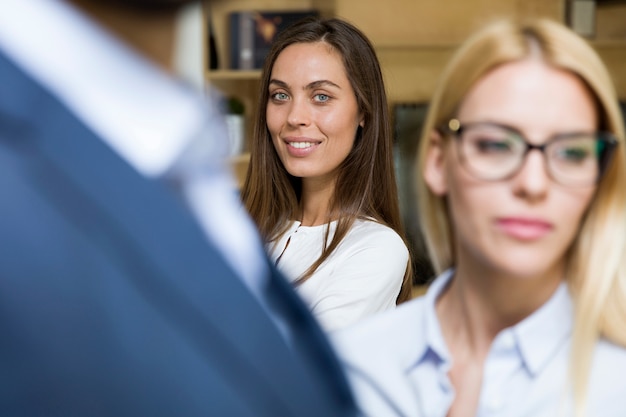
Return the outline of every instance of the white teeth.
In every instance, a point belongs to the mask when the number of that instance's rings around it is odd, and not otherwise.
[[[308,148],[314,145],[310,142],[291,142],[290,145],[291,146],[295,148],[300,149]]]

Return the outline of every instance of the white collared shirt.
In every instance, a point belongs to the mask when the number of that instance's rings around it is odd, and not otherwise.
[[[334,335],[334,341],[346,366],[358,400],[366,415],[373,417],[400,416],[423,417],[446,417],[456,394],[448,376],[453,361],[443,337],[435,308],[436,301],[453,276],[454,270],[447,270],[432,283],[426,295]],[[567,285],[563,282],[548,301],[532,314],[517,324],[500,332],[493,342],[483,368],[483,377],[476,417],[538,417],[573,416],[572,403],[569,394],[569,354],[573,321],[573,308]],[[588,416],[621,417],[626,415],[626,349],[601,340],[596,347],[589,385]]]
[[[189,144],[190,138],[208,128],[206,157],[212,174],[185,186],[185,194],[196,217],[206,233],[247,285],[259,298],[267,270],[262,245],[253,224],[239,203],[236,185],[225,165],[227,141],[223,120],[215,105],[207,105],[206,99],[156,67],[110,34],[92,23],[87,16],[61,0],[1,0],[0,5],[0,49],[27,73],[50,91],[138,172],[149,178],[157,178],[166,173]]]

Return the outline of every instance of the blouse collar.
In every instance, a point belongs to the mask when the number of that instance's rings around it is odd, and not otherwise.
[[[562,345],[570,336],[573,325],[573,306],[566,282],[562,282],[547,302],[530,315],[512,327],[502,330],[495,340],[491,350],[503,348],[498,344],[507,344],[510,349],[516,350],[529,373],[535,377],[546,366]],[[418,334],[423,335],[415,340],[417,357],[412,361],[412,366],[416,366],[422,362],[430,360],[437,362],[447,368],[451,365],[452,359],[444,339],[436,312],[436,302],[454,276],[454,268],[442,272],[430,286],[424,297],[424,305],[425,313],[418,324]]]

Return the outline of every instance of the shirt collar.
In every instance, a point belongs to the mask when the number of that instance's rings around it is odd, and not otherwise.
[[[0,48],[31,76],[47,88],[122,157],[144,175],[155,176],[163,174],[185,148],[190,138],[204,126],[211,110],[206,106],[199,94],[156,67],[103,29],[93,24],[87,16],[60,0],[1,0],[0,5]],[[225,152],[224,146],[216,142],[217,152],[212,153],[221,158]]]
[[[563,344],[569,339],[573,326],[573,307],[571,297],[566,283],[562,282],[548,301],[532,314],[513,327],[512,329],[523,360],[526,367],[533,376],[538,374],[549,362]]]
[[[418,333],[424,336],[418,339],[416,352],[419,354],[414,364],[416,364],[432,356],[438,362],[451,363],[451,357],[444,339],[436,312],[436,303],[439,297],[449,283],[452,278],[455,270],[451,268],[445,271],[436,278],[430,285],[424,297],[424,312],[421,322],[417,324],[422,328]]]
[[[512,332],[516,347],[527,370],[533,375],[537,375],[548,363],[571,334],[573,323],[573,307],[567,285],[564,281],[559,286],[550,299],[532,314],[511,328],[503,330],[501,334]],[[424,336],[414,339],[417,356],[411,362],[412,367],[422,361],[432,359],[440,363],[451,364],[451,358],[443,336],[436,312],[436,301],[447,286],[454,275],[454,269],[448,269],[439,276],[430,286],[424,297],[424,304],[425,314],[419,324],[420,328],[418,333]]]

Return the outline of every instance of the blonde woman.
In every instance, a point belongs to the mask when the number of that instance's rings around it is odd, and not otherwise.
[[[523,22],[501,21],[488,26],[466,41],[450,62],[433,97],[420,148],[419,175],[420,216],[430,255],[439,274],[425,295],[396,310],[338,334],[337,340],[365,414],[378,417],[395,415],[420,416],[625,416],[626,410],[626,282],[625,272],[626,226],[626,179],[623,125],[614,88],[601,60],[586,42],[561,24],[542,19]]]

